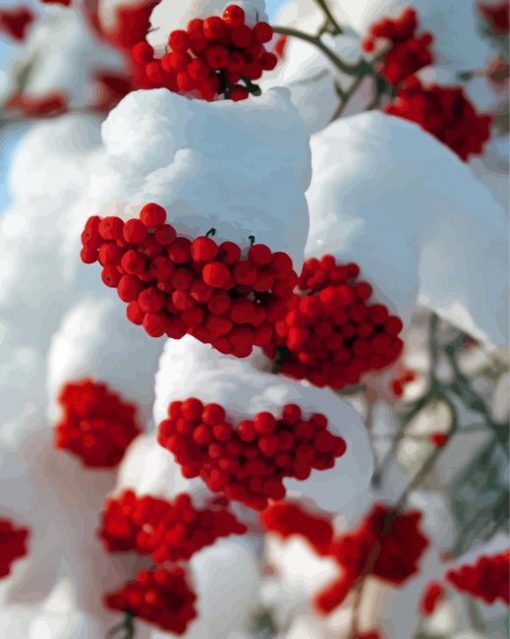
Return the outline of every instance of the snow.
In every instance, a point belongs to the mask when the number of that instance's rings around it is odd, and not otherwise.
[[[337,121],[311,139],[314,178],[307,195],[310,210],[311,226],[306,251],[310,257],[333,253],[338,259],[357,262],[366,278],[374,285],[379,299],[397,312],[406,324],[418,297],[421,303],[458,327],[489,344],[502,345],[507,341],[507,264],[506,219],[503,211],[486,189],[451,151],[413,123],[374,111]]]
[[[249,236],[254,235],[258,243],[267,243],[272,249],[286,251],[292,258],[297,272],[301,267],[308,224],[308,215],[304,192],[309,185],[310,169],[308,137],[286,90],[278,89],[241,104],[223,100],[210,104],[161,90],[131,92],[110,114],[101,128],[107,159],[97,163],[92,187],[96,202],[95,209],[104,214],[117,214],[125,218],[136,215],[143,204],[153,201],[166,208],[169,222],[182,234],[195,237],[215,227],[217,240],[235,240],[242,248],[249,247]]]

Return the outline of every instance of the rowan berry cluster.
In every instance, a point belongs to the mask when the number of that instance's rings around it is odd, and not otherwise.
[[[266,354],[277,362],[281,373],[299,379],[306,379],[318,387],[329,386],[336,389],[359,382],[362,375],[372,370],[379,370],[394,362],[402,350],[402,342],[398,336],[403,327],[401,320],[390,314],[383,304],[371,303],[372,289],[369,283],[359,280],[360,270],[356,264],[339,264],[332,255],[326,255],[320,260],[313,258],[306,261],[298,284],[299,291],[293,295],[286,318],[276,324],[273,341],[265,350]]]
[[[273,37],[273,29],[267,22],[259,22],[252,27],[245,24],[245,11],[237,5],[231,5],[225,9],[222,17],[214,16],[204,19],[194,19],[188,25],[186,30],[176,30],[169,34],[167,52],[161,59],[156,58],[154,49],[144,41],[133,46],[132,57],[137,68],[135,80],[141,88],[166,88],[175,92],[188,94],[210,101],[220,96],[236,101],[246,99],[250,94],[260,95],[260,87],[253,82],[261,78],[263,72],[274,69],[278,60],[275,54],[267,51],[265,46]]]
[[[128,613],[158,627],[163,630],[180,635],[184,634],[189,624],[198,615],[195,606],[196,596],[188,584],[185,570],[180,567],[159,567],[153,570],[143,570],[139,572],[135,579],[129,582],[116,592],[106,595],[105,602],[109,608]]]
[[[418,22],[416,11],[412,8],[407,8],[398,19],[384,18],[372,25],[368,35],[361,44],[366,52],[372,52],[380,43],[384,47],[382,60],[376,64],[377,71],[386,78],[390,84],[397,85],[416,72],[432,63],[434,59],[430,48],[433,41],[433,35],[427,32],[417,36]]]
[[[312,513],[306,510],[297,502],[286,501],[272,504],[260,515],[262,523],[267,531],[277,535],[284,540],[296,535],[304,538],[320,556],[328,555],[334,532],[330,517],[317,513]]]
[[[66,112],[68,105],[68,99],[64,93],[55,91],[40,97],[31,97],[19,92],[12,95],[5,104],[5,108],[11,110],[19,111],[26,117],[34,118],[60,115]]]
[[[428,617],[434,613],[444,598],[445,593],[444,588],[440,583],[434,581],[428,584],[424,592],[420,601],[420,611],[423,616]]]
[[[446,87],[438,85],[425,86],[417,77],[413,76],[406,80],[397,93],[392,103],[385,107],[385,112],[414,122],[452,149],[462,160],[467,161],[471,155],[480,155],[486,142],[490,139],[491,116],[478,114],[472,104],[466,96],[462,87]]]
[[[483,601],[488,604],[493,604],[498,599],[510,606],[510,550],[505,551],[491,556],[481,556],[474,564],[462,566],[458,568],[449,570],[446,574],[447,580],[457,589]]]
[[[23,41],[25,39],[28,30],[32,24],[35,17],[31,9],[25,6],[21,6],[16,8],[6,8],[0,9],[0,31],[6,34],[11,38],[19,42]]]
[[[417,511],[410,511],[406,513],[397,513],[384,504],[376,504],[369,514],[355,531],[344,534],[331,545],[330,554],[342,568],[342,575],[316,597],[315,604],[319,611],[328,613],[341,604],[351,589],[362,577],[370,575],[395,586],[400,585],[418,571],[418,562],[429,543],[419,529],[421,513]],[[379,551],[373,554],[378,545]]]
[[[11,571],[11,564],[18,559],[27,555],[27,540],[29,536],[29,529],[13,524],[13,522],[5,518],[0,518],[0,579],[9,575]]]
[[[64,449],[79,457],[85,466],[97,468],[110,468],[118,465],[131,441],[141,432],[137,419],[135,406],[125,401],[104,383],[93,382],[90,378],[65,384],[58,398],[63,410],[62,418],[55,427],[55,448]]]
[[[198,509],[188,494],[181,494],[171,501],[147,495],[138,498],[132,490],[126,490],[120,496],[109,498],[105,503],[99,535],[109,552],[135,551],[141,554],[150,554],[156,564],[171,561],[187,560],[195,553],[207,546],[212,545],[217,539],[235,534],[244,534],[247,528],[238,521],[233,513],[226,506],[214,506]]]
[[[328,421],[323,414],[314,414],[305,419],[298,405],[290,404],[283,407],[281,417],[277,418],[268,412],[259,412],[252,420],[246,419],[236,424],[230,422],[223,407],[217,404],[204,404],[197,399],[191,398],[184,401],[174,401],[168,407],[168,418],[160,423],[158,442],[172,453],[181,466],[183,475],[188,478],[200,476],[212,492],[222,492],[228,499],[238,501],[253,509],[262,510],[267,507],[269,500],[282,500],[287,492],[282,481],[286,478],[306,479],[313,469],[324,470],[333,467],[337,458],[343,455],[346,449],[345,440],[327,431]]]
[[[478,5],[478,9],[485,20],[487,20],[495,31],[500,34],[508,34],[510,30],[510,7],[507,0],[502,0],[502,2],[498,4],[487,4],[481,1]]]
[[[143,326],[149,336],[158,337],[165,335],[178,340],[188,333],[204,343],[210,344],[222,353],[242,357],[249,356],[254,346],[266,346],[271,339],[275,322],[285,316],[286,308],[298,279],[289,256],[282,252],[273,252],[264,244],[253,244],[243,258],[241,249],[237,244],[227,241],[218,245],[211,237],[204,236],[191,240],[178,234],[166,221],[166,210],[151,202],[142,208],[139,219],[131,219],[126,222],[115,216],[89,218],[83,232],[81,258],[86,263],[98,262],[103,266],[102,279],[107,286],[116,288],[120,299],[127,303],[127,317],[132,323]]]

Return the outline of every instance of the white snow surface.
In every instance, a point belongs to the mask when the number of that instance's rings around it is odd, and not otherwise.
[[[137,215],[142,205],[152,201],[166,208],[169,221],[179,233],[194,237],[216,228],[216,239],[236,241],[242,248],[249,246],[249,236],[254,235],[258,243],[268,244],[272,249],[285,251],[292,257],[297,272],[301,267],[308,226],[308,213],[304,193],[310,182],[309,142],[300,118],[285,89],[277,89],[241,104],[225,101],[210,103],[186,98],[163,89],[131,92],[111,113],[101,128],[107,158],[96,165],[92,186],[97,211],[103,214],[116,214],[125,218]]]
[[[161,340],[152,340],[126,319],[124,306],[119,300],[104,296],[86,297],[72,308],[64,317],[60,328],[53,337],[48,355],[48,369],[47,382],[50,406],[50,417],[54,422],[60,413],[60,408],[56,402],[62,388],[68,381],[77,381],[86,377],[108,384],[109,388],[120,394],[123,399],[137,406],[138,422],[142,429],[147,429],[151,419],[152,406],[154,399],[154,378],[163,344]]]
[[[311,227],[306,249],[307,256],[320,256],[330,252],[340,260],[358,262],[363,274],[375,287],[378,298],[407,322],[418,297],[421,303],[460,328],[491,345],[503,345],[507,342],[508,259],[506,215],[492,196],[455,154],[413,123],[376,112],[370,112],[337,121],[312,138],[313,178],[307,197],[310,209]]]

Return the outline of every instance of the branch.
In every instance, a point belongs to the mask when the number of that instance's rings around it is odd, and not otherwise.
[[[326,0],[314,0],[318,6],[323,12],[327,20],[333,28],[333,35],[343,34],[343,30],[337,21],[335,17],[329,7]]]
[[[329,47],[324,44],[319,36],[312,35],[291,27],[281,26],[273,26],[274,32],[279,34],[298,38],[315,46],[330,60],[337,69],[349,75],[357,75],[367,67],[368,63],[364,60],[361,61],[355,64],[349,64],[345,62],[334,53]]]

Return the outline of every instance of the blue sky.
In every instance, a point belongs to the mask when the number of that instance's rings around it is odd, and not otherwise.
[[[6,174],[12,153],[16,143],[19,138],[19,133],[15,132],[10,132],[0,131],[0,213],[9,205],[9,195],[6,182]],[[10,53],[8,43],[4,40],[0,40],[0,73],[6,69],[8,57]],[[283,0],[266,0],[266,5],[269,16],[272,17],[274,13]]]

